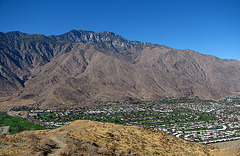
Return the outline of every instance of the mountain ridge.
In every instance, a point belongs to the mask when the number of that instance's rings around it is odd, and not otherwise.
[[[161,45],[128,40],[112,32],[106,32],[98,33],[90,31],[72,30],[64,34],[47,36],[39,34],[30,35],[25,33],[17,32],[0,33],[0,70],[0,82],[3,86],[0,90],[0,96],[5,97],[17,93],[13,99],[22,101],[23,97],[31,97],[30,99],[34,100],[33,104],[43,107],[68,106],[81,106],[92,105],[94,101],[137,100],[157,100],[166,97],[178,97],[183,96],[192,97],[196,96],[207,99],[218,99],[240,89],[240,70],[239,61],[233,60],[223,60],[211,55],[201,54],[195,51],[186,49],[180,50]]]

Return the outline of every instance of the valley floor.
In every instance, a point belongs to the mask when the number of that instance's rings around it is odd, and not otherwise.
[[[49,128],[53,128],[60,127],[76,120],[89,120],[114,123],[125,125],[136,125],[162,131],[180,138],[191,141],[198,142],[204,144],[209,144],[213,143],[231,141],[240,139],[240,116],[239,97],[233,99],[227,99],[220,101],[181,98],[177,99],[171,99],[159,101],[143,101],[128,103],[130,102],[118,102],[100,103],[100,107],[82,108],[58,108],[54,110],[37,110],[33,108],[24,106],[20,107],[14,107],[9,110],[8,114],[26,118],[31,121]]]

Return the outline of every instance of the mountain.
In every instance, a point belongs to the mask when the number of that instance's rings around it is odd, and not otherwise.
[[[57,129],[36,131],[27,131],[11,135],[1,136],[0,145],[0,154],[7,155],[85,155],[137,155],[203,155],[216,155],[223,154],[223,150],[214,149],[213,147],[183,140],[159,131],[155,131],[147,128],[134,126],[129,126],[117,125],[109,123],[104,123],[92,121],[75,121],[70,124]],[[232,153],[226,153],[226,150],[224,154],[230,155]]]
[[[29,34],[18,32],[0,33],[0,82],[1,86],[0,91],[0,104],[2,108],[12,105],[32,104],[42,108],[51,108],[61,106],[86,106],[93,105],[95,101],[148,100],[156,100],[168,97],[193,97],[197,96],[206,99],[218,99],[240,89],[240,62],[235,60],[225,60],[209,55],[204,55],[194,51],[186,49],[181,50],[168,47],[167,46],[128,40],[112,32],[106,32],[98,33],[90,31],[72,30],[62,35],[57,35],[46,36],[39,34]]]

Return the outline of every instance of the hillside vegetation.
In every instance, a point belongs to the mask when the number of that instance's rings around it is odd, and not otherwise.
[[[15,117],[7,115],[6,113],[0,112],[0,127],[3,126],[10,126],[9,131],[10,134],[14,134],[22,131],[29,130],[42,130],[46,129],[46,128],[37,124],[30,122],[25,119],[19,117]]]
[[[152,130],[147,128],[134,126],[126,126],[109,123],[104,123],[93,121],[78,120],[70,124],[57,129],[51,130],[27,131],[12,135],[1,136],[0,154],[13,155],[217,155],[223,151],[215,149],[213,147],[207,146],[177,138],[162,132]]]

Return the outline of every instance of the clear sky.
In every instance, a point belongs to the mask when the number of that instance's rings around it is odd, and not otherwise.
[[[31,34],[58,35],[69,31],[73,29],[80,30],[87,30],[99,32],[106,31],[114,32],[129,40],[134,40],[164,45],[179,49],[191,49],[206,54],[214,55],[221,58],[228,59],[235,59],[240,60],[240,0],[0,0],[0,31],[4,32],[15,31],[19,31]]]

